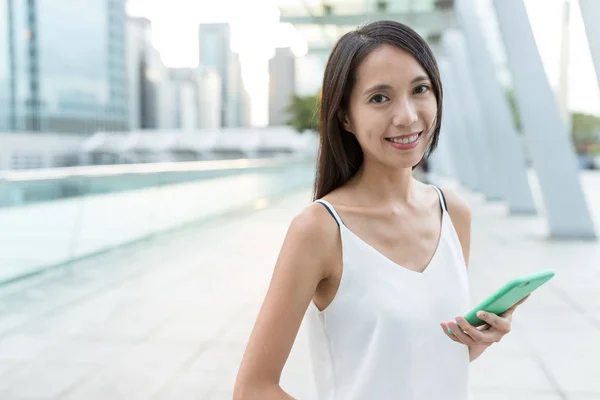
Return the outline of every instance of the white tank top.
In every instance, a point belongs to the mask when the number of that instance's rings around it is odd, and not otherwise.
[[[439,243],[431,261],[422,273],[407,269],[395,263],[358,237],[346,227],[334,208],[325,200],[316,200],[326,206],[339,225],[341,237],[343,258],[343,271],[337,294],[329,306],[321,312],[312,301],[306,315],[311,360],[317,393],[314,397],[319,400],[441,400],[465,400],[469,398],[468,381],[469,360],[468,347],[453,341],[445,335],[438,323],[449,320],[468,311],[469,301],[468,277],[460,242],[446,209],[442,192],[437,188],[443,212]]]

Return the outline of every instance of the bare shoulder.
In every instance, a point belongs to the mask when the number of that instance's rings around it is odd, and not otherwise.
[[[446,202],[448,211],[454,223],[461,222],[470,222],[471,218],[471,209],[467,201],[458,193],[454,190],[449,188],[442,187],[441,189],[444,195]]]
[[[315,202],[304,208],[299,214],[294,217],[290,225],[290,230],[301,239],[319,243],[332,237],[335,239],[336,235],[332,235],[337,231],[337,224],[335,220],[330,214],[326,207],[319,203]]]
[[[276,263],[265,299],[258,315],[241,364],[236,381],[234,398],[284,398],[284,392],[279,386],[280,376],[296,337],[303,318],[320,282],[329,276],[331,254],[338,238],[336,223],[321,204],[315,203],[308,206],[292,219],[290,224]]]
[[[471,209],[467,201],[454,190],[447,188],[441,188],[445,198],[448,211],[449,214],[459,239],[463,253],[465,264],[468,265],[470,252],[471,232]]]
[[[337,223],[322,204],[315,202],[308,206],[295,216],[291,222],[288,231],[286,240],[295,244],[303,253],[308,254],[315,260],[319,260],[323,268],[324,277],[331,275],[329,270],[331,254],[336,254],[335,250],[339,245],[339,236]]]
[[[331,233],[331,231],[336,229],[336,223],[329,213],[326,207],[317,202],[314,202],[307,206],[293,218],[291,226],[299,232],[315,234]],[[324,223],[331,219],[332,224]]]

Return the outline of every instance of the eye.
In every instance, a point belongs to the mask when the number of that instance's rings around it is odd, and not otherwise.
[[[430,90],[430,87],[427,85],[420,85],[416,87],[414,92],[416,93],[414,94],[421,94],[425,93]]]
[[[380,104],[384,102],[389,99],[385,96],[381,94],[376,94],[368,101],[371,103]]]

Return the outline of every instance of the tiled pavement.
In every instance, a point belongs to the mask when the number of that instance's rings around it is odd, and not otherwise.
[[[234,378],[246,341],[264,295],[276,257],[291,218],[309,202],[309,191],[295,193],[261,210],[217,218],[195,227],[127,247],[12,285],[0,287],[0,399],[66,399],[71,400],[122,399],[231,399]],[[506,217],[502,205],[485,203],[479,196],[465,193],[473,209],[473,239],[470,272],[473,302],[477,302],[512,277],[550,267],[558,275],[516,312],[513,332],[471,365],[474,400],[551,400],[556,399],[583,400],[600,399],[600,242],[554,241],[543,238],[544,225],[538,217]],[[300,399],[307,398],[308,366],[305,337],[301,331],[285,369],[281,386]]]

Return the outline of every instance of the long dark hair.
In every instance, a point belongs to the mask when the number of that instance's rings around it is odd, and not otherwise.
[[[438,67],[432,51],[424,39],[408,26],[392,21],[377,21],[363,26],[342,36],[335,45],[328,59],[324,74],[319,105],[320,125],[320,142],[318,154],[317,169],[313,195],[313,200],[321,198],[335,189],[343,185],[356,174],[363,161],[363,152],[355,136],[344,129],[343,120],[348,110],[350,94],[356,82],[356,70],[364,58],[374,50],[383,44],[389,44],[406,51],[413,56],[426,72],[431,81],[433,90],[437,101],[437,113],[430,143],[423,159],[427,159],[437,146],[441,124],[443,92]]]

